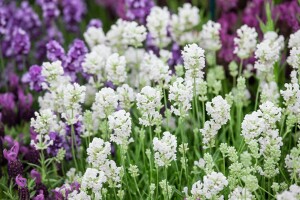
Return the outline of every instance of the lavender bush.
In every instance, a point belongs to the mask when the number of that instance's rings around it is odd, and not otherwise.
[[[0,199],[42,200],[159,199],[213,200],[300,199],[300,49],[300,2],[295,0],[285,1],[265,0],[243,1],[236,0],[196,1],[182,4],[178,1],[128,0],[106,1],[59,0],[4,1],[0,2],[0,53],[1,57],[0,80]]]

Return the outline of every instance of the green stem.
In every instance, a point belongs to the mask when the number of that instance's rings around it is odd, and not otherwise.
[[[144,133],[144,135],[142,138],[140,134],[139,136],[142,148],[142,154],[144,166],[145,166],[145,144],[144,143],[145,139],[145,135],[144,126],[142,126],[141,131],[143,135]],[[140,157],[140,153],[141,153],[139,150],[139,154],[138,159]],[[139,149],[140,151],[140,147],[139,145]]]
[[[233,87],[237,86],[236,85],[236,76],[233,76]]]
[[[240,63],[239,70],[239,76],[241,76],[242,72],[243,64],[243,60],[242,58]]]
[[[243,149],[245,145],[245,144],[244,140],[242,140],[239,148],[238,153],[242,153],[241,152]]]
[[[167,167],[165,167],[165,171],[166,185],[166,192],[167,196],[166,194],[166,199],[169,199],[168,190],[168,183],[167,185],[168,181],[167,183],[168,178],[167,173]]]
[[[234,120],[229,120],[230,122],[229,123],[229,127],[230,135],[232,140],[232,144],[235,144],[235,139],[233,129],[233,122],[232,121]],[[233,119],[232,116],[231,119]]]
[[[240,133],[241,125],[242,111],[242,107],[243,106],[239,105],[237,107],[237,116],[236,129],[236,133],[239,137]]]
[[[153,127],[149,126],[150,140],[151,144],[153,140],[152,129],[152,128]]]
[[[260,83],[259,81],[258,86],[256,94],[256,97],[254,110],[256,111],[257,109],[259,96],[260,90]]]
[[[193,105],[192,109],[193,117],[196,118],[195,109],[195,103],[196,89],[195,83],[195,79],[194,77],[193,88],[193,94],[192,107]]]
[[[197,96],[195,96],[195,100],[196,110],[197,116],[197,120],[199,124],[200,127],[201,121],[200,122],[199,112],[198,105]],[[197,127],[198,127],[198,126],[197,125]]]
[[[179,170],[176,159],[175,161],[175,164],[177,173],[179,178],[179,188],[181,188],[181,178]]]
[[[194,78],[193,89],[194,105],[194,109],[193,107],[194,113],[193,111],[194,115],[195,118],[199,124],[200,126],[201,121],[200,123],[198,112],[199,112],[198,108],[198,104],[196,90],[196,78]],[[196,113],[195,111],[196,108]],[[197,125],[196,126],[197,128]]]
[[[165,110],[165,114],[167,118],[166,127],[167,131],[169,131],[169,114],[167,114],[167,110],[168,110],[167,106],[167,102],[166,89],[165,88],[163,89],[164,95],[164,102]]]
[[[225,173],[226,171],[225,159],[224,155],[222,161],[223,159],[223,174],[226,175]]]
[[[270,193],[263,188],[264,187],[259,186],[259,188],[274,198],[276,197]]]
[[[202,103],[202,124],[204,128],[205,120],[205,105],[203,100]]]
[[[126,164],[124,159],[125,157],[125,155],[123,147],[120,148],[121,158],[121,165],[123,166],[124,170],[126,169]],[[124,174],[125,178],[125,182],[124,180],[125,185],[127,185],[128,187],[129,183],[127,176],[127,173],[125,172]],[[131,199],[132,199],[130,191],[128,189],[128,191],[130,198]],[[128,160],[130,159],[128,158],[127,158]]]
[[[78,167],[77,158],[76,160],[75,145],[75,135],[74,126],[72,123],[71,128],[71,137],[72,143],[71,141],[72,154],[75,164],[76,170],[80,169]]]
[[[64,161],[62,159],[61,164],[61,166],[63,175],[64,177],[66,173],[65,172],[64,165]]]
[[[149,158],[150,172],[149,185],[152,183],[152,173],[153,167],[152,166],[152,162],[151,158]],[[144,166],[145,166],[145,165],[144,164]]]
[[[278,135],[282,135],[282,131],[284,130],[284,123],[286,118],[286,114],[284,114],[284,115],[281,122],[280,130],[280,134]]]
[[[156,166],[157,171],[156,169],[157,173],[156,180],[156,195],[155,199],[158,199],[158,189],[159,183],[158,179],[159,181],[158,176],[158,166]]]
[[[182,124],[183,124],[183,120],[181,119],[179,119],[180,123],[179,121],[179,126],[181,131],[182,143],[184,144],[185,142],[184,132]],[[186,152],[186,151],[184,147],[184,145],[183,146],[183,153],[185,165],[185,173],[186,177],[188,177],[187,168]]]
[[[42,149],[41,151],[40,157],[41,169],[42,177],[42,181],[45,181],[46,174],[45,171],[46,173],[45,158],[44,153]]]
[[[115,189],[115,187],[113,188],[115,199],[117,199],[117,195]]]
[[[138,185],[136,181],[136,178],[134,176],[134,182],[139,195],[142,200],[143,198],[140,192]]]
[[[286,138],[284,137],[286,137],[288,133],[290,133],[289,129],[288,131],[285,132],[282,138],[282,140]]]

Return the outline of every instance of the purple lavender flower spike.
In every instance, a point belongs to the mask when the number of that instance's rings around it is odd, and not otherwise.
[[[101,28],[102,26],[103,25],[101,20],[97,19],[91,19],[87,27],[92,27]]]
[[[12,43],[12,35],[10,34],[6,34],[3,38],[3,39],[0,44],[2,45],[0,47],[4,58],[5,57],[9,57],[13,56],[14,50],[13,52]]]
[[[29,189],[28,191],[27,185],[27,181],[26,179],[21,176],[23,175],[18,175],[18,177],[17,175],[15,179],[17,186],[18,184],[18,191],[19,199],[22,200],[29,200],[30,198]]]
[[[29,36],[24,30],[20,28],[15,28],[17,29],[14,29],[12,37],[12,48],[15,56],[16,55],[26,55],[29,53],[31,45],[30,41]]]
[[[37,13],[35,12],[27,1],[23,1],[20,5],[20,7],[16,12],[14,17],[16,22],[15,23],[27,32],[29,33],[31,38],[34,38],[40,35],[41,31],[41,22]]]
[[[30,174],[32,178],[34,178],[36,183],[41,183],[41,175],[36,169],[32,169],[34,170],[31,170]]]
[[[4,149],[3,153],[5,158],[9,161],[16,161],[17,159],[18,154],[19,150],[19,143],[15,141],[14,144],[14,146],[9,150]]]
[[[8,25],[10,17],[9,16],[8,9],[7,11],[6,7],[2,6],[0,8],[0,35],[3,34],[3,35],[7,33]]]
[[[63,185],[59,188],[57,188],[53,190],[52,191],[54,195],[54,199],[57,200],[62,200],[67,199],[68,195],[74,191],[75,190],[79,191],[80,185],[79,183],[75,181],[76,182],[71,183],[70,186],[65,184]]]
[[[48,42],[46,46],[47,50],[47,57],[49,60],[53,62],[54,61],[61,60],[59,61],[64,61],[65,59],[65,52],[63,48],[57,41],[53,40],[49,41],[51,42]]]
[[[57,3],[58,4],[57,0],[38,0],[37,3],[41,6],[43,13],[43,18],[47,26],[51,25],[51,24],[60,14],[58,7]]]
[[[16,184],[20,187],[22,188],[27,186],[27,182],[26,178],[23,178],[22,175],[18,175],[15,180],[16,180]]]
[[[83,0],[62,0],[63,14],[63,18],[68,30],[74,32],[78,32],[79,28],[78,27],[78,23],[80,23],[83,17],[86,12],[86,6]]]
[[[79,183],[75,181],[75,183],[74,181],[71,185],[71,188],[74,190],[79,190],[80,188],[80,184]]]
[[[75,39],[70,48],[67,54],[66,62],[64,64],[66,74],[71,75],[69,76],[73,79],[71,80],[74,81],[76,77],[75,78],[75,74],[82,71],[82,67],[81,65],[84,59],[85,54],[88,52],[88,49],[82,40],[76,39]]]
[[[19,150],[19,143],[17,142],[15,142],[14,146],[8,151],[5,149],[3,152],[4,156],[8,161],[8,168],[7,168],[10,179],[14,180],[17,176],[23,173],[23,168],[22,164],[17,158]]]
[[[266,2],[263,0],[253,0],[255,1],[248,2],[248,4],[243,13],[243,23],[244,23],[251,27],[255,27],[257,29],[255,30],[260,30],[258,18],[265,22],[266,17],[265,14],[265,6],[264,6]]]
[[[222,14],[218,21],[221,25],[222,29],[219,31],[224,34],[227,33],[234,33],[235,31],[235,27],[231,25],[234,24],[236,24],[237,20],[237,14],[233,12],[228,12],[230,13],[226,13]]]
[[[64,41],[62,33],[54,26],[51,26],[46,29],[47,34],[44,38],[37,42],[36,47],[36,57],[39,61],[40,62],[44,62],[46,58],[47,50],[46,46],[48,42],[52,40],[56,40],[58,43],[62,44]]]
[[[151,9],[154,5],[154,1],[152,0],[119,0],[118,4],[117,5],[117,12],[120,18],[121,17],[123,19],[132,21],[136,21],[140,23],[141,24],[145,24],[146,20],[146,18],[149,14],[151,10]]]
[[[64,144],[63,145],[63,140],[61,136],[56,132],[50,132],[49,135],[50,139],[53,140],[53,145],[50,145],[47,149],[47,153],[52,156],[55,157],[57,154],[60,148],[62,148]]]
[[[47,153],[52,156],[55,157],[57,154],[60,148],[64,148],[66,151],[66,158],[67,160],[71,160],[72,159],[71,146],[71,139],[70,134],[66,135],[69,137],[64,137],[60,136],[57,132],[50,132],[49,135],[50,139],[53,140],[53,145],[49,146],[47,150]],[[71,128],[70,127],[66,127],[66,131],[67,130],[69,134],[71,130]],[[76,136],[77,141],[78,139],[80,140],[80,138],[77,137],[79,136]],[[75,133],[77,132],[75,127]],[[78,131],[78,128],[77,129]]]
[[[23,75],[22,80],[23,83],[29,83],[30,89],[35,91],[38,92],[42,91],[42,83],[44,82],[44,78],[41,74],[42,69],[41,67],[37,65],[34,65],[29,68],[29,72]]]
[[[171,57],[168,61],[169,66],[174,66],[178,64],[182,64],[183,62],[183,60],[181,56],[181,51],[180,47],[177,43],[173,43],[171,51],[172,53],[172,59]]]
[[[236,57],[234,53],[233,55],[234,48],[234,44],[233,39],[234,41],[234,36],[229,34],[222,34],[221,32],[220,39],[221,37],[222,47],[218,54],[218,57],[222,59],[223,61],[228,62],[232,61],[232,60],[236,59]]]
[[[226,13],[222,15],[218,21],[221,25],[222,28],[220,32],[220,37],[222,45],[222,47],[220,51],[218,53],[218,57],[224,62],[229,62],[236,58],[235,54],[233,54],[234,48],[234,44],[233,39],[235,35],[235,30],[232,24],[235,24],[237,21],[237,16],[235,13],[231,12],[230,13]]]
[[[272,13],[273,13],[273,20],[278,19],[277,23],[280,27],[279,31],[280,30],[283,31],[287,30],[287,27],[291,29],[292,29],[293,32],[298,30],[300,27],[300,23],[298,19],[299,19],[300,8],[297,0],[291,0],[293,1],[284,2],[280,4],[275,6]]]
[[[71,61],[76,61],[81,59],[88,51],[88,50],[85,44],[82,40],[76,39],[75,39],[68,52],[68,59],[73,60]]]

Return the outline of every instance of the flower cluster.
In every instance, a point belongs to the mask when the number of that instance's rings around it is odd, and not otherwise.
[[[161,107],[161,93],[159,89],[153,88],[149,86],[144,86],[146,87],[142,88],[141,92],[137,94],[136,98],[137,104],[138,109],[140,110],[142,115],[139,119],[140,124],[144,125],[145,126],[152,126],[156,124],[160,124],[162,116],[159,112],[159,110]]]
[[[108,116],[108,119],[109,129],[113,131],[113,132],[110,139],[113,142],[126,148],[127,148],[128,143],[133,142],[133,140],[134,139],[130,138],[131,128],[131,121],[130,114],[128,113],[124,110],[119,110],[112,114],[113,115]]]
[[[215,13],[213,1],[185,3],[179,6],[179,1],[127,0],[99,0],[93,1],[71,0],[47,0],[12,2],[0,1],[0,197],[4,199],[38,200],[51,199],[57,200],[132,199],[184,199],[188,200],[245,199],[300,199],[300,141],[299,137],[300,119],[300,23],[297,17],[300,12],[299,2],[295,0],[284,2],[255,0],[257,1],[217,0]],[[101,16],[102,20],[94,18],[96,11]]]
[[[198,89],[197,85],[201,83],[203,79],[204,74],[203,70],[205,67],[205,61],[204,50],[196,44],[192,44],[190,45],[186,45],[182,51],[182,55],[184,63],[184,67],[186,71],[185,74],[185,79],[191,81],[193,84],[193,91],[199,93],[199,89]]]
[[[220,96],[218,96],[214,98],[213,97],[212,102],[207,102],[206,104],[206,108],[208,115],[210,115],[212,119],[204,123],[204,127],[200,130],[203,136],[203,140],[204,148],[213,147],[215,142],[214,139],[218,132],[221,128],[221,126],[227,123],[227,122],[230,118],[230,106],[227,101]]]
[[[255,29],[253,28],[248,27],[247,25],[243,25],[240,29],[237,30],[237,38],[234,38],[234,42],[236,46],[234,52],[239,58],[244,59],[248,58],[251,56],[255,49],[256,48],[257,38],[258,35]]]
[[[162,139],[160,141],[156,136],[153,140],[153,149],[155,152],[154,156],[155,162],[156,165],[160,167],[165,167],[169,166],[172,161],[176,160],[176,154],[177,142],[176,137],[169,132],[164,132],[163,135]]]
[[[258,70],[259,73],[268,73],[273,71],[273,66],[279,59],[281,48],[282,50],[281,46],[283,42],[283,36],[278,36],[277,33],[273,32],[269,32],[269,34],[265,34],[265,36],[262,42],[257,45],[255,53],[255,57],[257,60],[254,67]]]
[[[192,41],[196,39],[192,38],[194,35],[194,30],[191,30],[195,27],[200,23],[199,10],[197,7],[191,5],[191,4],[186,3],[182,5],[184,6],[178,8],[178,14],[172,14],[170,24],[171,28],[171,32],[172,38],[180,44],[183,45]]]
[[[200,33],[200,37],[201,45],[204,49],[208,51],[215,52],[221,48],[220,36],[219,36],[221,28],[221,26],[219,23],[211,22],[213,21],[208,21],[203,27],[202,31]]]
[[[111,154],[111,147],[109,142],[105,142],[99,138],[94,138],[87,149],[87,162],[91,164],[93,168],[87,168],[82,178],[82,186],[84,191],[88,192],[88,189],[92,189],[93,193],[100,198],[101,196],[101,191],[103,183],[108,183],[108,187],[120,187],[121,173],[122,167],[117,167],[117,166],[114,160],[110,160],[108,156]],[[90,183],[90,179],[96,182],[94,184]]]
[[[167,29],[170,21],[170,14],[167,8],[166,7],[162,8],[156,6],[151,9],[151,10],[146,20],[146,25],[149,31],[149,33],[153,43],[160,48],[162,48],[168,45],[171,41],[168,35]]]
[[[222,198],[222,196],[219,196],[219,192],[220,192],[228,185],[228,181],[227,181],[225,176],[221,173],[212,172],[203,178],[203,182],[199,181],[195,182],[192,187],[191,192],[194,198],[202,198],[211,199],[218,198]]]
[[[169,91],[170,89],[169,99],[170,101],[174,101],[174,102],[171,107],[171,112],[178,116],[184,117],[188,115],[188,112],[191,108],[191,101],[193,97],[193,91],[192,82],[190,81],[184,81],[184,79],[180,77],[178,78],[177,78],[175,82],[170,86]]]
[[[276,167],[277,163],[280,159],[280,148],[283,144],[282,142],[282,138],[279,134],[279,130],[276,127],[276,122],[280,121],[281,117],[281,109],[277,107],[269,101],[268,101],[260,105],[259,110],[245,116],[244,120],[242,123],[242,134],[245,139],[246,143],[250,146],[256,146],[256,148],[259,148],[259,155],[258,156],[262,155],[265,159],[264,168],[266,169],[260,171],[261,174],[267,177],[272,177],[276,175],[280,171]]]
[[[118,105],[118,96],[114,90],[110,88],[104,88],[97,92],[95,96],[95,101],[92,106],[93,115],[94,119],[103,119],[107,118],[110,114],[112,114],[117,107]]]

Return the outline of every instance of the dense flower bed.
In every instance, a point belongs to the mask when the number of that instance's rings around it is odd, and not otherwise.
[[[300,26],[300,2],[295,0],[287,1],[240,1],[236,0],[198,1],[183,4],[178,1],[127,0],[107,1],[60,0],[14,1],[0,0],[0,53],[1,57],[0,102],[0,199],[42,200],[139,199],[212,199],[248,200],[255,199],[300,199]],[[97,19],[100,14],[104,19]]]

